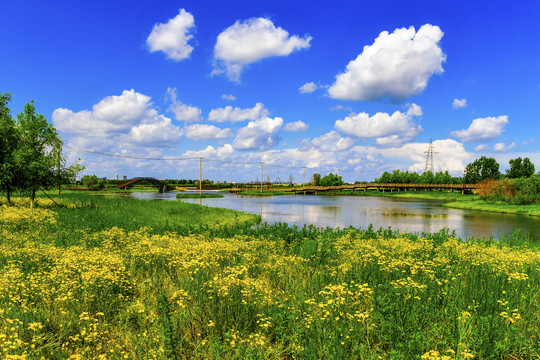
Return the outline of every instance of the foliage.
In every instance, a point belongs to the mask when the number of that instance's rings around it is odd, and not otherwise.
[[[12,97],[10,93],[0,94],[0,191],[6,194],[8,203],[11,203],[11,194],[21,187],[20,162],[17,155],[17,151],[20,145],[20,138],[16,124],[11,115],[11,111],[7,105]]]
[[[319,173],[314,173],[312,176],[311,180],[310,182],[312,186],[320,186],[321,176],[321,174]]]
[[[483,156],[466,166],[465,170],[464,183],[469,184],[475,184],[485,179],[499,179],[500,175],[498,162],[494,158],[490,158]]]
[[[330,174],[326,175],[320,179],[320,186],[339,186],[344,184],[342,177],[337,175],[338,174],[328,173]]]
[[[385,172],[378,178],[373,181],[376,183],[409,184],[461,184],[462,180],[459,178],[453,177],[446,171],[434,174],[429,171],[424,172],[420,175],[415,172],[407,172],[409,171],[402,172],[399,170],[395,170],[391,173]]]
[[[46,201],[32,210],[25,207],[0,207],[0,333],[0,358],[93,359],[99,358],[200,359],[377,359],[502,358],[506,359],[535,358],[540,351],[537,335],[540,324],[540,251],[518,232],[497,242],[474,239],[462,242],[446,229],[434,234],[404,234],[385,229],[321,229],[313,227],[290,227],[285,224],[266,225],[259,228],[243,227],[190,230],[154,227],[160,221],[147,215],[147,222],[129,220],[128,213],[112,227],[108,219],[133,207],[135,214],[151,205],[150,213],[164,205],[157,218],[183,203],[99,198],[58,197],[64,207],[48,209]],[[205,209],[194,205],[193,215]]]
[[[509,160],[510,168],[506,170],[508,178],[512,179],[517,178],[527,178],[532,176],[535,172],[535,168],[533,164],[528,157],[522,160],[520,156],[519,158]]]
[[[504,201],[511,204],[520,205],[540,202],[540,173],[527,178],[507,179],[500,180],[488,179],[481,181],[477,190],[479,196],[482,200],[497,201]]]
[[[97,177],[97,175],[85,175],[80,179],[86,188],[94,190],[97,189],[104,189],[105,187],[106,181],[103,179]]]

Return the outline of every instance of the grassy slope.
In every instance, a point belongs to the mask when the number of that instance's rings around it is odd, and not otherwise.
[[[117,227],[129,230],[137,230],[143,226],[147,226],[159,232],[174,231],[184,227],[217,226],[231,226],[243,224],[254,224],[260,221],[260,216],[227,209],[203,206],[189,203],[171,201],[151,200],[143,200],[128,198],[106,197],[81,194],[66,194],[52,199],[58,199],[64,203],[75,203],[79,205],[77,208],[65,207],[56,210],[60,221],[64,222],[68,226],[78,229],[85,228],[88,224],[92,224],[93,230]]]

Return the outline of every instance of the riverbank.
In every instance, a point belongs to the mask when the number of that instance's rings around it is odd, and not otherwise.
[[[516,205],[509,204],[505,202],[490,202],[478,199],[476,200],[466,201],[462,201],[446,203],[443,206],[457,209],[470,210],[494,212],[498,213],[522,215],[533,216],[540,216],[540,204]]]
[[[216,227],[212,208],[178,202],[83,196],[52,197],[63,206],[57,208],[49,199],[40,199],[32,210],[25,199],[16,199],[17,206],[0,206],[0,332],[5,340],[0,343],[0,357],[113,359],[140,358],[293,359],[443,358],[520,358],[535,357],[540,351],[536,336],[540,323],[540,250],[517,232],[499,243],[486,240],[459,241],[448,230],[420,236],[388,230],[300,228],[280,225]]]

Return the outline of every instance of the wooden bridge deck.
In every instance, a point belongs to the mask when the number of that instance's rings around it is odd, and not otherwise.
[[[390,184],[371,183],[367,184],[358,184],[335,186],[311,186],[311,185],[292,187],[274,187],[265,185],[262,191],[301,192],[315,192],[313,193],[324,192],[334,190],[361,190],[365,191],[370,190],[384,191],[389,190],[390,192],[397,191],[411,191],[444,190],[459,191],[463,193],[469,193],[476,189],[476,185],[472,184]],[[236,193],[244,191],[260,189],[260,185],[249,188],[244,187],[232,188],[230,190],[231,192]]]

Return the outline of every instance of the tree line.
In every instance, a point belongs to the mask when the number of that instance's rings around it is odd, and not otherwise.
[[[48,123],[43,114],[37,114],[33,100],[26,104],[23,111],[14,118],[8,105],[12,98],[12,93],[0,93],[0,192],[6,195],[8,204],[11,204],[11,196],[15,193],[28,194],[33,206],[36,193],[40,189],[56,187],[60,189],[61,185],[74,182],[77,174],[85,168],[77,162],[70,166],[66,166],[66,159],[62,152],[63,142],[53,125]]]

